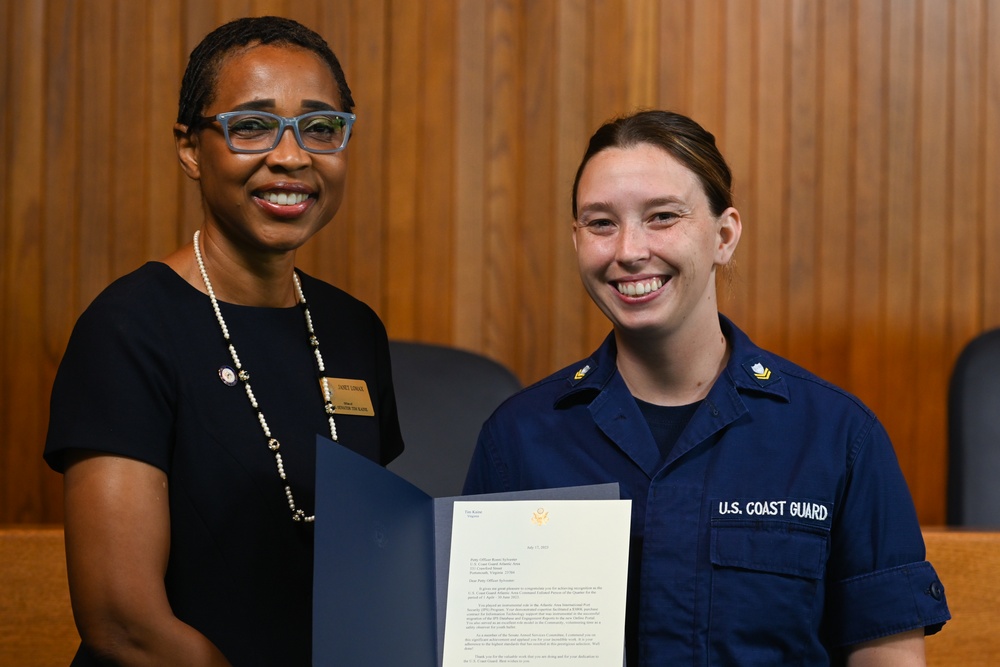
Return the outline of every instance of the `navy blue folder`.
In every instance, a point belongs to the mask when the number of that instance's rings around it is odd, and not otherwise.
[[[619,499],[617,483],[578,487],[435,499],[397,475],[322,436],[317,436],[316,494],[313,602],[313,667],[440,667],[442,658],[453,504],[462,500],[565,499]]]

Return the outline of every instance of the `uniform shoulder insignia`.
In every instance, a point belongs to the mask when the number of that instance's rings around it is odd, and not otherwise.
[[[585,378],[591,369],[591,365],[587,364],[576,371],[573,377],[573,381],[579,381]]]
[[[763,358],[758,358],[742,364],[744,369],[757,384],[763,387],[773,383],[779,380],[780,376],[773,372],[764,362]]]

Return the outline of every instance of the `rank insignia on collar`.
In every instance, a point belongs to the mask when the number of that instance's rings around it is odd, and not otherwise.
[[[590,365],[586,365],[577,371],[574,376],[574,380],[578,381],[584,378],[591,369]]]
[[[757,359],[743,364],[743,367],[752,378],[762,387],[772,383],[780,379],[778,375],[774,374],[771,369],[764,364],[762,359]]]

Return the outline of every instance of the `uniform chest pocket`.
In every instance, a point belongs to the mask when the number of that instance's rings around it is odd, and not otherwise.
[[[713,522],[711,529],[711,562],[718,567],[729,567],[816,579],[823,579],[828,547],[829,530],[823,526],[807,527],[789,522],[760,520],[762,521]]]
[[[829,531],[826,527],[803,526],[792,522],[768,520],[748,521],[713,521],[710,532],[711,584],[709,647],[710,664],[771,665],[797,665],[810,663],[808,657],[816,652],[823,613],[825,568],[828,555]]]

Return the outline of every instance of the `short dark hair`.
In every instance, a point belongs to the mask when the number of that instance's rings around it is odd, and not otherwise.
[[[661,148],[688,168],[697,176],[703,187],[713,215],[718,216],[733,204],[732,187],[732,175],[729,167],[716,145],[714,136],[692,119],[674,112],[659,110],[646,110],[616,118],[602,125],[591,138],[586,152],[580,164],[574,181],[572,195],[572,212],[575,220],[577,216],[577,191],[584,168],[593,156],[607,148],[626,148],[645,143]]]
[[[217,75],[223,61],[231,52],[248,46],[265,44],[294,45],[313,52],[328,64],[337,83],[343,112],[353,112],[354,101],[341,65],[325,40],[314,31],[291,19],[272,16],[240,18],[221,25],[206,36],[192,51],[181,84],[177,122],[190,128],[213,100]]]

